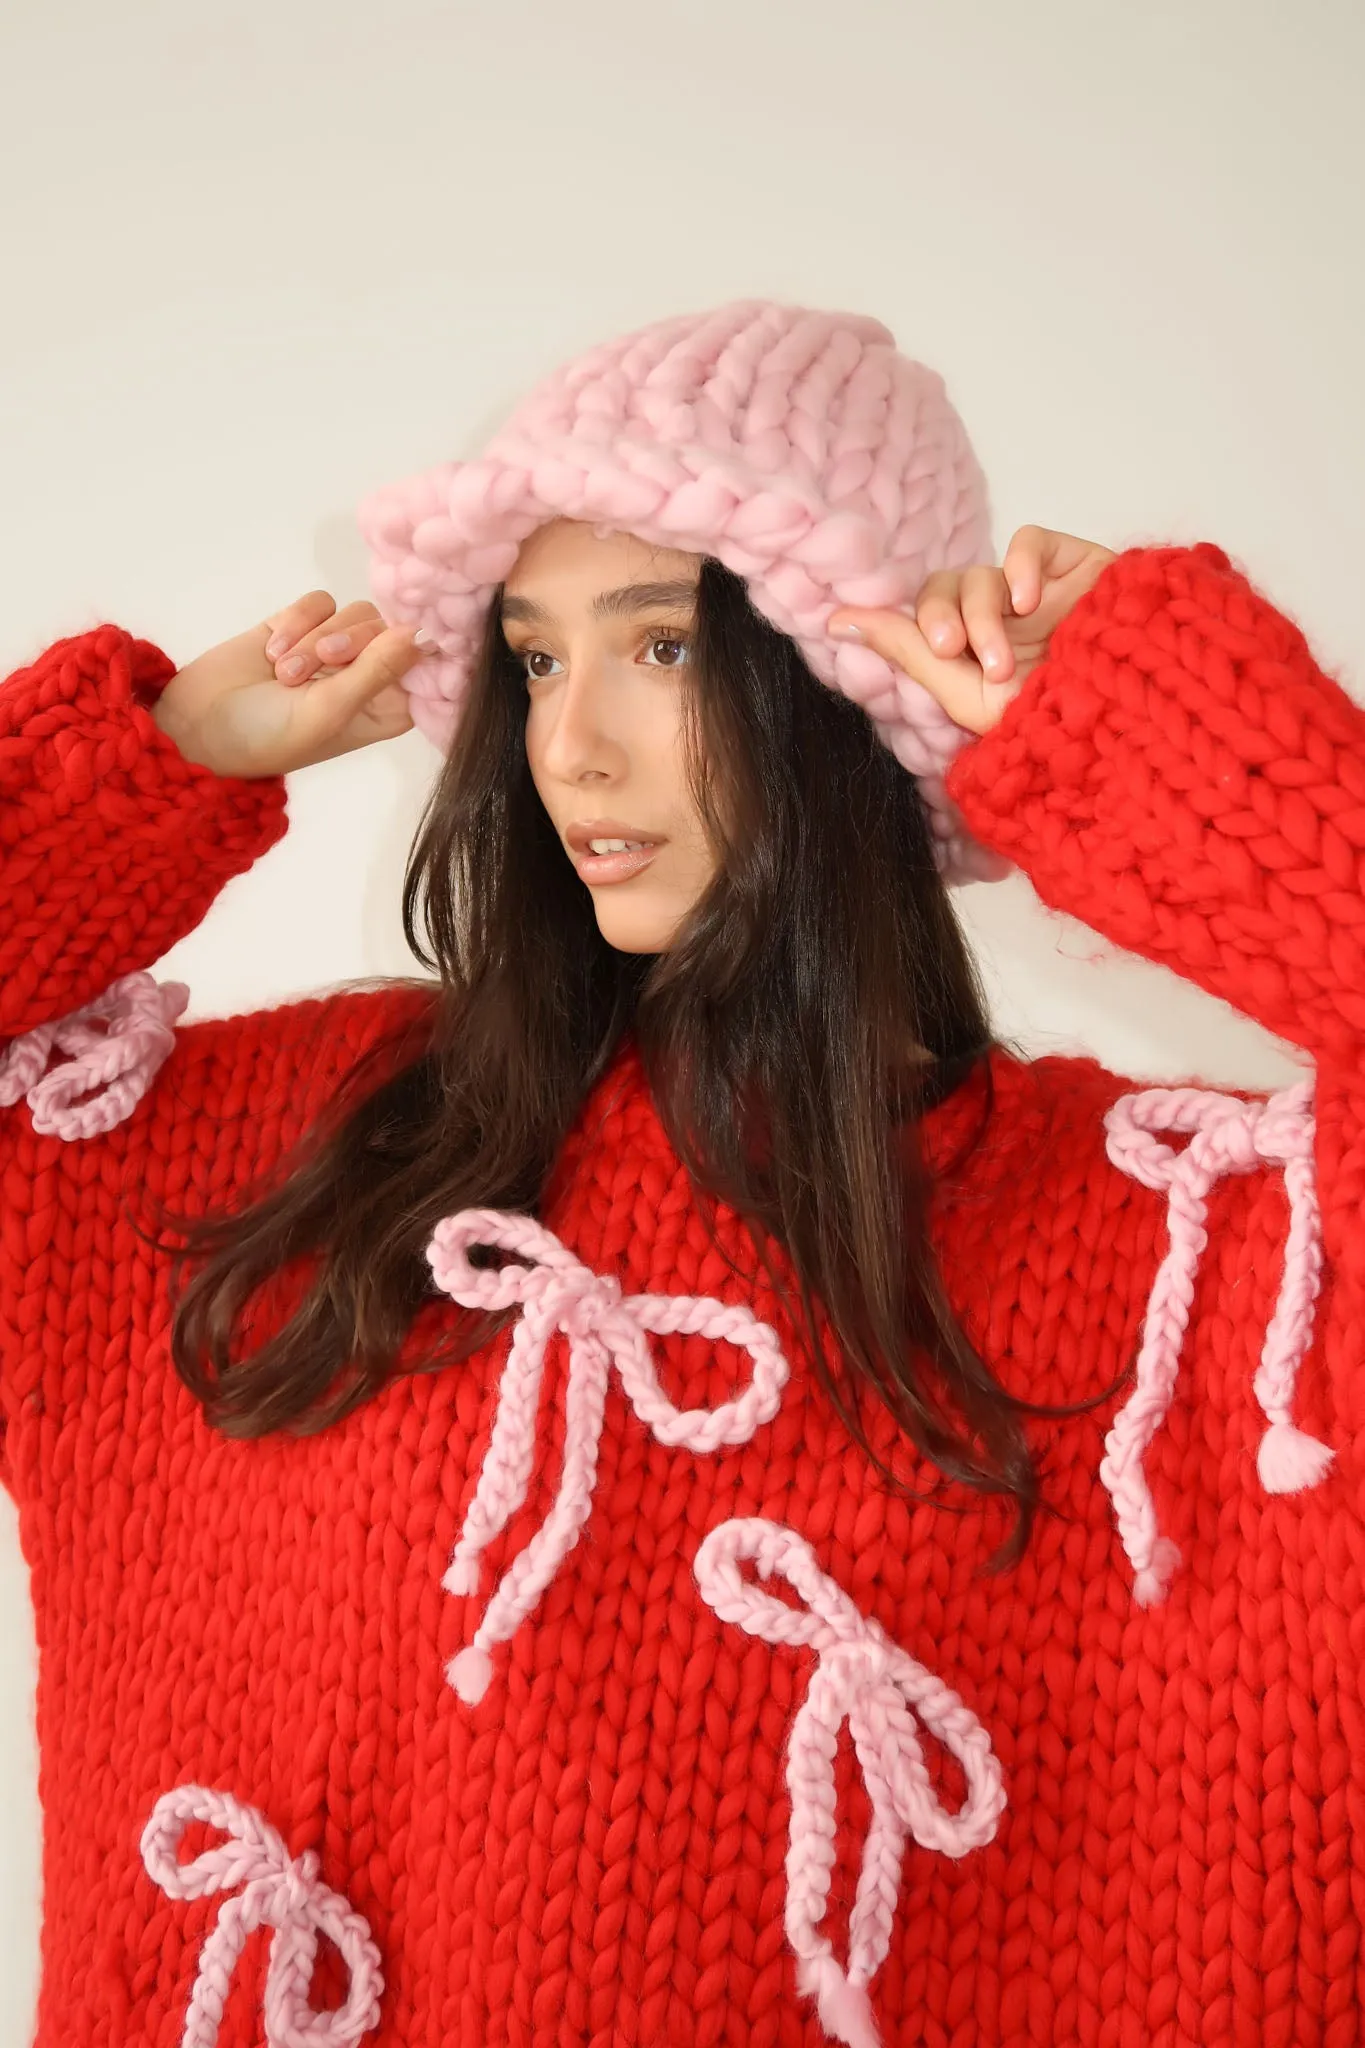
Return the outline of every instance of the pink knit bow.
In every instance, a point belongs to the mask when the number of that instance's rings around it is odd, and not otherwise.
[[[245,1889],[224,1904],[203,1949],[180,2048],[215,2048],[235,1963],[249,1934],[262,1924],[274,1926],[264,1999],[265,2040],[269,2048],[349,2048],[377,2025],[383,1984],[379,1954],[365,1919],[318,1879],[319,1861],[314,1850],[292,1860],[280,1835],[254,1810],[227,1794],[188,1784],[161,1796],[141,1838],[141,1855],[149,1875],[171,1898],[197,1898],[243,1884]],[[320,2013],[308,2004],[319,1934],[328,1936],[350,1969],[350,1991],[343,2007]],[[222,1829],[230,1839],[183,1864],[176,1850],[187,1823],[194,1818]]]
[[[829,2035],[853,2048],[876,2048],[878,2037],[867,1988],[887,1955],[907,1838],[957,1859],[992,1840],[1006,1803],[1001,1771],[984,1729],[956,1693],[904,1652],[820,1569],[810,1545],[793,1530],[757,1517],[720,1523],[699,1545],[693,1568],[702,1595],[718,1616],[771,1643],[809,1645],[820,1657],[790,1735],[785,1773],[791,1802],[785,1929],[797,1957],[797,1986],[816,2001],[821,2024]],[[848,1930],[848,1967],[841,1968],[821,1927],[836,1855],[835,1762],[840,1727],[846,1718],[873,1810]],[[934,1796],[915,1724],[915,1714],[964,1767],[968,1794],[958,1814],[947,1813]],[[780,1572],[806,1604],[798,1609],[741,1577],[738,1564],[748,1559],[765,1580]]]
[[[1105,1116],[1108,1156],[1117,1167],[1155,1190],[1167,1189],[1170,1246],[1150,1292],[1134,1392],[1111,1426],[1099,1475],[1111,1494],[1123,1545],[1136,1573],[1134,1596],[1141,1606],[1159,1605],[1182,1558],[1175,1542],[1161,1536],[1140,1459],[1168,1411],[1193,1296],[1197,1261],[1208,1239],[1204,1224],[1209,1189],[1224,1172],[1251,1172],[1263,1164],[1281,1165],[1291,1213],[1280,1290],[1253,1386],[1268,1423],[1259,1447],[1256,1467],[1267,1493],[1302,1491],[1320,1482],[1335,1456],[1327,1446],[1296,1428],[1290,1418],[1298,1364],[1308,1348],[1323,1260],[1314,1175],[1313,1076],[1309,1077],[1258,1103],[1195,1088],[1153,1089],[1119,1099]],[[1192,1132],[1191,1142],[1181,1154],[1147,1134],[1158,1129]]]
[[[190,990],[183,982],[157,983],[148,972],[135,972],[118,979],[90,1003],[11,1042],[0,1055],[0,1107],[7,1107],[26,1094],[35,1132],[68,1140],[86,1138],[108,1131],[130,1115],[175,1044],[174,1023],[187,1007]],[[78,1056],[45,1073],[52,1046]],[[96,1028],[99,1019],[106,1020],[107,1030]]]
[[[614,1363],[634,1412],[661,1443],[703,1453],[745,1442],[777,1413],[789,1368],[774,1331],[744,1308],[707,1297],[652,1293],[624,1297],[618,1279],[594,1273],[533,1217],[473,1208],[441,1221],[426,1253],[438,1285],[464,1306],[493,1309],[523,1304],[505,1367],[490,1443],[471,1506],[442,1582],[447,1591],[464,1596],[477,1591],[478,1557],[525,1500],[535,1451],[537,1413],[547,1342],[557,1328],[569,1337],[562,1472],[556,1499],[542,1526],[504,1574],[470,1646],[450,1660],[446,1677],[466,1704],[481,1700],[492,1677],[490,1647],[511,1637],[573,1547],[590,1512],[610,1368]],[[741,1395],[712,1409],[677,1410],[659,1387],[645,1332],[698,1334],[744,1347],[755,1361],[752,1383]],[[466,1255],[474,1243],[503,1249],[538,1263],[476,1271]]]

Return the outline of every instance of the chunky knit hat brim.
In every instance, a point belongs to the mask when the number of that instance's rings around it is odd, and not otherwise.
[[[629,532],[657,545],[713,556],[744,579],[755,607],[796,642],[815,676],[865,707],[884,743],[919,781],[929,811],[939,868],[946,880],[999,879],[1011,864],[974,841],[943,787],[943,771],[971,735],[955,724],[926,690],[868,648],[832,640],[826,623],[838,605],[899,605],[912,599],[928,573],[990,558],[989,512],[984,478],[940,375],[898,353],[889,329],[869,317],[744,300],[707,313],[672,318],[592,349],[544,379],[475,460],[447,462],[379,489],[358,506],[358,524],[370,553],[372,593],[385,622],[425,627],[439,650],[407,675],[414,723],[441,749],[449,748],[484,628],[489,601],[533,530],[559,516]]]

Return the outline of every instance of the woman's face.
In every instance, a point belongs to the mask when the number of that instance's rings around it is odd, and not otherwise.
[[[503,632],[526,677],[526,749],[535,786],[565,850],[591,894],[600,931],[611,945],[627,953],[666,951],[679,924],[712,880],[716,863],[688,785],[681,744],[700,556],[662,548],[620,531],[601,539],[593,525],[558,518],[529,535],[504,583]],[[651,842],[651,853],[594,858],[584,840],[594,838]]]

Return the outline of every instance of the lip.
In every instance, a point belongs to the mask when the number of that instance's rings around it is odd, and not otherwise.
[[[576,822],[568,827],[564,836],[569,849],[578,857],[601,858],[590,854],[589,841],[595,838],[613,838],[644,842],[654,847],[665,843],[662,835],[652,834],[643,828],[634,827],[619,820],[607,818]]]
[[[579,877],[589,888],[627,882],[648,868],[655,858],[658,850],[657,845],[651,844],[634,851],[626,851],[602,855],[585,854],[576,858],[576,866]]]

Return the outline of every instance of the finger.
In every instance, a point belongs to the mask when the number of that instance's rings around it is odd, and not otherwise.
[[[326,590],[312,590],[261,622],[267,637],[265,647],[267,659],[273,662],[304,634],[320,625],[335,613],[335,600]]]
[[[931,693],[957,725],[977,733],[984,732],[999,715],[998,700],[1011,694],[984,681],[982,671],[970,654],[950,659],[939,655],[927,642],[916,621],[893,609],[842,607],[830,617],[828,629],[838,638],[846,625],[856,629],[856,637]]]
[[[299,694],[295,716],[299,719],[301,736],[311,748],[341,736],[352,720],[383,691],[401,683],[403,677],[421,658],[421,650],[413,645],[413,629],[405,626],[382,630],[345,668],[315,676]]]
[[[1085,565],[1094,563],[1096,556],[1105,557],[1109,551],[1099,548],[1098,544],[1068,533],[1036,526],[1027,526],[1020,529],[1011,542],[1005,558],[1006,573],[1013,589],[1017,573],[1023,584],[1024,607],[1016,601],[1015,610],[1033,612],[1041,601],[1045,586],[1063,581]]]
[[[1003,574],[1009,589],[1012,608],[1018,616],[1026,616],[1034,610],[1041,599],[1045,564],[1049,542],[1056,537],[1038,525],[1026,525],[1019,528],[1011,539],[1003,560]]]
[[[345,607],[300,637],[285,655],[276,660],[276,673],[281,682],[295,683],[306,680],[321,667],[337,667],[349,661],[385,629],[383,620],[374,606],[366,602],[359,602]]]
[[[1005,681],[1014,671],[1014,656],[1004,626],[1004,614],[1009,601],[1005,576],[1001,569],[988,565],[976,565],[967,569],[962,578],[961,595],[961,614],[971,648],[986,675],[993,681]]]
[[[967,646],[967,636],[961,615],[960,600],[961,574],[955,571],[938,571],[927,577],[915,599],[914,614],[923,636],[937,653],[950,658],[963,653]]]
[[[358,601],[341,608],[314,622],[296,637],[289,651],[294,655],[313,656],[319,641],[367,627],[382,631],[384,622],[375,606],[367,601]]]

